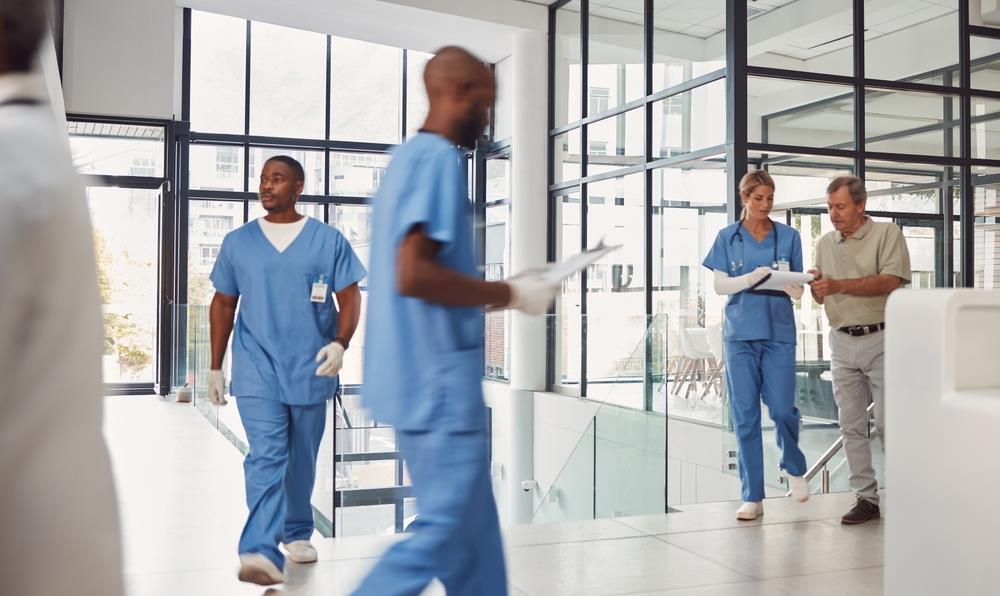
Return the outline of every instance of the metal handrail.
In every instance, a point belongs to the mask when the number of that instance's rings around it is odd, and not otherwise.
[[[830,460],[843,448],[843,436],[840,436],[808,470],[803,476],[808,484],[822,469],[824,471],[823,484],[823,494],[829,493],[829,476],[825,469]],[[873,410],[875,403],[871,402],[865,411],[870,414]],[[791,491],[787,491],[786,496],[791,496]]]

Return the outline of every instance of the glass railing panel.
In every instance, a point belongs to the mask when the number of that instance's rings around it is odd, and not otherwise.
[[[618,330],[622,337],[631,339],[629,348],[620,351],[614,366],[605,368],[595,384],[591,382],[589,372],[584,401],[594,406],[594,413],[550,486],[541,486],[541,499],[536,504],[535,523],[658,513],[666,511],[666,416],[651,410],[658,383],[662,384],[665,371],[662,339],[666,325],[664,315],[648,319],[643,333],[635,333],[633,324],[625,324]],[[587,317],[581,321],[582,328],[611,330]]]

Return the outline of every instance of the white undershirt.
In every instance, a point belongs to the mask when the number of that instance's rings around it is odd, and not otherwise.
[[[296,222],[288,223],[275,223],[268,221],[263,217],[258,218],[258,222],[264,235],[279,253],[283,252],[297,237],[300,234],[310,216],[304,216]]]

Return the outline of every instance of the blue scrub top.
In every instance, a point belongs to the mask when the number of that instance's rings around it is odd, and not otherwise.
[[[474,254],[472,209],[468,196],[468,181],[464,155],[450,142],[437,134],[422,132],[396,149],[374,200],[374,207],[363,398],[377,420],[403,430],[422,430],[440,428],[453,431],[478,430],[486,424],[481,384],[483,368],[483,308],[446,307],[399,294],[397,282],[397,253],[402,240],[416,225],[440,245],[436,258],[440,264],[468,276],[478,276]]]
[[[743,227],[739,227],[742,238],[742,265],[734,269],[733,264],[740,265],[741,242],[737,236],[738,224],[732,224],[720,231],[710,251],[703,262],[704,266],[713,271],[722,271],[733,277],[748,273],[761,266],[773,267],[775,258],[775,233],[778,237],[777,260],[787,260],[791,271],[802,272],[802,252],[800,235],[794,228],[773,221],[773,230],[762,242],[758,242],[750,232]],[[730,296],[725,309],[724,340],[729,341],[771,340],[783,343],[796,343],[796,330],[792,300],[786,296],[775,296],[755,294],[742,291]]]
[[[310,301],[313,283],[323,274],[330,292],[338,292],[363,279],[367,273],[348,242],[338,230],[309,218],[300,233],[284,251],[279,253],[265,236],[256,219],[226,234],[210,278],[218,292],[240,298],[232,343],[233,366],[231,392],[235,396],[252,396],[276,400],[289,405],[309,405],[321,403],[334,395],[339,385],[339,378],[315,376],[317,352],[336,337],[338,329],[338,312],[330,293],[323,303]]]

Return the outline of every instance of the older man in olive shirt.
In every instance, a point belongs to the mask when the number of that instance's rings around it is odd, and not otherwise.
[[[888,295],[902,285],[909,283],[911,275],[909,255],[901,229],[893,223],[874,222],[864,213],[867,195],[862,179],[845,175],[832,181],[827,190],[829,213],[835,229],[822,237],[817,245],[815,279],[811,286],[812,296],[825,307],[831,328],[830,339],[834,397],[839,409],[840,425],[850,472],[850,483],[857,496],[857,504],[840,520],[846,524],[858,524],[880,517],[879,498],[868,433],[870,417],[867,410],[869,403],[874,403],[875,430],[885,439],[884,400],[884,314]]]

